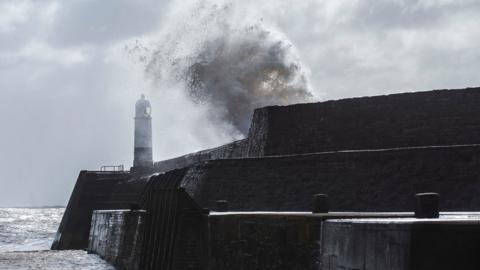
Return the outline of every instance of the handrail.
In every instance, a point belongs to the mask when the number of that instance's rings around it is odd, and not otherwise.
[[[124,166],[123,164],[121,165],[105,165],[100,167],[100,171],[106,171],[123,172],[124,170]]]

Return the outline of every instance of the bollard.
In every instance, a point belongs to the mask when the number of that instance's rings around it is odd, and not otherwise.
[[[217,200],[216,203],[217,212],[228,212],[229,209],[228,202],[227,200]]]
[[[313,207],[312,212],[315,213],[328,213],[329,211],[328,195],[324,194],[315,194],[313,197]]]
[[[416,199],[416,203],[415,216],[417,218],[438,218],[439,216],[439,194],[437,193],[419,193],[415,195]]]

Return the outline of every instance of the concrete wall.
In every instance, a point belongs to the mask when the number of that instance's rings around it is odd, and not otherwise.
[[[332,220],[324,222],[322,226],[321,248],[322,256],[322,270],[382,270],[387,269],[398,270],[457,269],[480,269],[480,259],[477,254],[480,249],[480,221],[477,216],[462,220],[451,220],[447,218],[442,218],[438,220],[400,219]]]
[[[376,149],[406,147],[465,144],[480,144],[480,87],[455,90],[442,90],[345,99],[315,103],[265,107],[255,110],[248,137],[230,144],[155,163],[155,171],[165,171],[185,167],[213,159],[301,154],[343,150]]]
[[[338,213],[314,214],[306,212],[213,212],[208,217],[208,233],[209,265],[208,270],[256,270],[260,269],[291,270],[321,270],[321,226],[325,220],[346,218],[353,219],[361,219],[377,217],[388,218],[411,217],[411,213]]]
[[[88,245],[88,237],[90,228],[92,211],[96,210],[107,209],[127,209],[137,205],[141,200],[146,183],[144,180],[132,181],[132,175],[128,172],[111,172],[81,171],[76,182],[55,238],[51,248],[55,250],[70,249],[85,249]]]
[[[320,214],[314,214],[302,212],[214,212],[207,216],[182,205],[179,218],[173,227],[163,216],[155,223],[154,230],[144,235],[144,211],[95,211],[93,215],[88,251],[99,255],[119,269],[167,269],[256,270],[260,269],[291,270],[358,270],[457,269],[468,270],[479,269],[480,261],[478,254],[480,247],[480,213],[470,213],[458,215],[442,214],[440,219],[416,219],[411,217],[411,213],[358,213],[352,212]],[[145,259],[145,253],[151,253],[162,246],[166,248],[150,263],[138,261]],[[142,236],[150,240],[158,238],[146,246]],[[149,217],[156,218],[157,214]]]
[[[154,163],[154,170],[160,172],[187,167],[194,164],[203,162],[209,160],[215,159],[236,158],[242,157],[246,156],[247,146],[247,140],[240,140],[215,148],[205,150],[174,158],[157,162]]]
[[[215,160],[191,168],[183,178],[181,186],[204,208],[215,209],[217,200],[228,200],[231,211],[311,211],[313,194],[324,193],[329,195],[331,209],[337,211],[412,211],[414,207],[413,194],[428,191],[441,193],[441,210],[480,210],[480,196],[476,196],[480,191],[480,145],[466,146],[425,148],[395,149],[380,151],[341,152],[280,157]]]
[[[179,188],[181,182],[186,173],[187,169],[179,169],[160,174],[152,178],[149,183],[144,207],[147,213],[145,221],[145,239],[142,251],[141,262],[141,269],[146,270],[152,269],[177,270],[205,270],[207,261],[206,236],[207,228],[206,216],[208,212],[198,206],[183,189]]]
[[[145,211],[117,210],[100,210],[93,212],[89,240],[88,251],[99,255],[100,257],[109,262],[119,269],[127,269],[132,270],[139,269],[140,254],[142,245],[144,220]]]
[[[366,223],[344,222],[339,221],[335,222],[325,221],[322,232],[322,267],[319,269],[328,270],[335,270],[340,269],[351,270],[356,269],[383,270],[387,269],[392,270],[403,270],[410,269],[410,244],[411,228],[410,224],[385,223]]]
[[[225,215],[209,215],[209,240],[210,256],[209,269],[214,270],[246,270],[267,269],[284,270],[319,269],[320,251],[319,247],[321,218],[313,215],[292,215],[286,214],[282,215],[242,214],[229,214]]]
[[[252,128],[249,135],[249,143],[248,156],[257,156],[283,155],[357,149],[374,149],[421,146],[467,144],[476,144],[480,142],[480,87],[461,90],[444,90],[347,99],[307,104],[299,104],[287,106],[274,106],[257,109],[254,114]]]

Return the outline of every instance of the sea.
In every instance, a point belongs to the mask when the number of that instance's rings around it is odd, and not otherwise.
[[[66,208],[0,208],[0,270],[37,269],[68,270],[72,269],[79,270],[116,270],[111,266],[96,255],[90,254],[82,250],[54,251],[49,250],[65,209]]]

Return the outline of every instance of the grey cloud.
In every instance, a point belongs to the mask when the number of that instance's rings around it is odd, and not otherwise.
[[[476,29],[480,22],[480,3],[476,1],[375,1],[358,1],[312,2],[308,4],[293,6],[287,12],[270,15],[270,20],[276,21],[279,26],[299,49],[301,57],[312,71],[311,78],[314,89],[326,98],[333,98],[390,93],[395,92],[478,85],[480,80],[472,74],[480,65],[476,60],[480,54],[473,44],[480,42],[480,35]]]
[[[403,2],[383,1],[360,1],[352,16],[352,20],[348,27],[352,28],[348,31],[374,31],[382,33],[389,34],[393,31],[424,31],[427,36],[429,31],[443,31],[453,24],[457,24],[462,23],[462,20],[472,17],[477,17],[480,10],[480,2],[462,1],[453,2],[443,5],[430,5],[428,6],[422,5],[422,1],[407,1]],[[446,41],[449,36],[445,36]]]
[[[0,135],[0,206],[25,205],[65,204],[80,169],[95,169],[104,164],[131,164],[133,139],[133,105],[140,92],[145,92],[153,104],[155,160],[162,159],[222,144],[232,139],[226,125],[215,125],[208,118],[209,110],[190,101],[176,84],[155,84],[142,74],[141,66],[129,60],[122,50],[127,40],[157,37],[173,24],[193,18],[177,11],[190,4],[185,1],[58,1],[58,9],[49,15],[42,1],[30,1],[32,7],[27,21],[16,23],[13,31],[0,33],[0,121],[2,128]],[[327,99],[408,91],[475,86],[479,86],[480,52],[476,47],[480,42],[480,9],[478,1],[352,1],[348,0],[328,1],[301,1],[287,0],[264,2],[253,0],[237,1],[215,0],[230,3],[232,8],[242,10],[232,15],[238,21],[260,22],[268,28],[283,33],[298,50],[299,60],[310,73],[305,73],[316,93]],[[190,34],[186,28],[179,33],[159,42],[174,44],[178,38]],[[200,27],[198,32],[208,35],[210,30]],[[75,61],[77,53],[83,54],[81,61]],[[205,0],[196,3],[211,3]]]
[[[49,39],[58,46],[77,46],[81,44],[114,42],[114,41],[125,38],[129,38],[147,33],[157,28],[163,14],[168,7],[170,1],[166,0],[159,1],[129,0],[106,0],[98,1],[89,0],[83,1],[62,2],[55,18],[54,25],[49,34]]]

